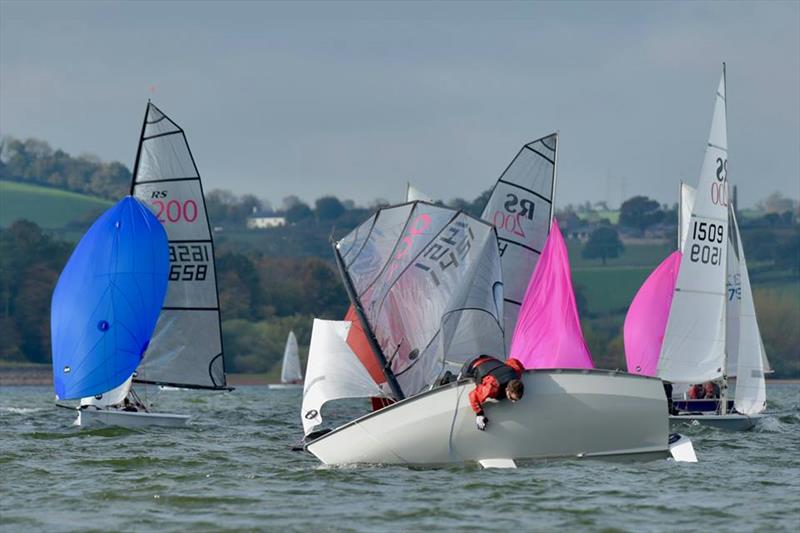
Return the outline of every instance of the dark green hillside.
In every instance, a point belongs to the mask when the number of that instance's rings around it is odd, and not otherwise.
[[[110,206],[112,202],[99,198],[53,188],[8,181],[0,181],[0,227],[8,227],[15,221],[19,219],[26,219],[34,222],[41,227],[49,229],[61,229],[75,224],[85,225]]]

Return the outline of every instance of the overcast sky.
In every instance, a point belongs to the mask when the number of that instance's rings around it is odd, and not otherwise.
[[[185,128],[206,187],[254,193],[279,205],[282,198],[293,193],[308,201],[329,193],[364,204],[376,198],[401,200],[407,179],[436,198],[474,197],[493,183],[523,143],[559,129],[560,135],[557,204],[607,200],[614,204],[638,192],[674,204],[680,179],[697,183],[722,61],[727,61],[730,180],[739,186],[740,202],[747,207],[776,189],[797,199],[800,194],[800,2],[668,3],[370,3],[12,2],[0,1],[0,134],[40,138],[73,154],[89,153],[132,166],[147,97]]]

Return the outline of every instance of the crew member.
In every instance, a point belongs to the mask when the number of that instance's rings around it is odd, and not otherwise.
[[[484,430],[488,422],[483,406],[486,400],[490,398],[500,400],[507,398],[512,402],[519,400],[524,395],[524,387],[521,378],[524,368],[521,362],[513,358],[503,362],[493,357],[484,355],[466,363],[462,369],[460,377],[473,377],[478,385],[469,394],[470,405],[476,414],[476,425],[479,430]]]

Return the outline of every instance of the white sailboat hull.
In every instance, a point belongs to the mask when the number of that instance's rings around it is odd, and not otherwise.
[[[84,409],[79,411],[75,425],[83,427],[106,426],[112,426],[130,428],[138,428],[158,426],[163,427],[183,427],[190,417],[185,415],[143,412],[131,412],[112,409]]]
[[[489,423],[484,432],[475,427],[475,415],[469,405],[468,395],[475,385],[471,380],[453,383],[416,396],[365,416],[341,427],[309,443],[306,449],[327,464],[370,463],[399,464],[441,464],[503,459],[520,460],[559,457],[620,457],[646,459],[669,456],[667,404],[661,380],[608,371],[564,370],[537,370],[524,373],[525,395],[519,402],[497,402],[485,407]]]
[[[302,390],[304,386],[302,383],[280,383],[278,384],[269,384],[268,387],[271,390],[280,390],[293,389]]]
[[[723,415],[711,414],[701,414],[689,414],[673,415],[669,416],[671,428],[678,428],[686,424],[696,424],[713,427],[729,431],[747,431],[753,429],[760,419],[765,418],[763,414],[746,415],[735,413],[731,413]]]

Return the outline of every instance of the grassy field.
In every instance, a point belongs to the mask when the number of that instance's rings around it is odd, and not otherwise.
[[[8,227],[16,220],[25,218],[32,221],[44,228],[52,229],[62,228],[72,222],[88,216],[94,213],[98,214],[109,207],[113,203],[107,200],[56,189],[8,181],[0,181],[0,227]]]

